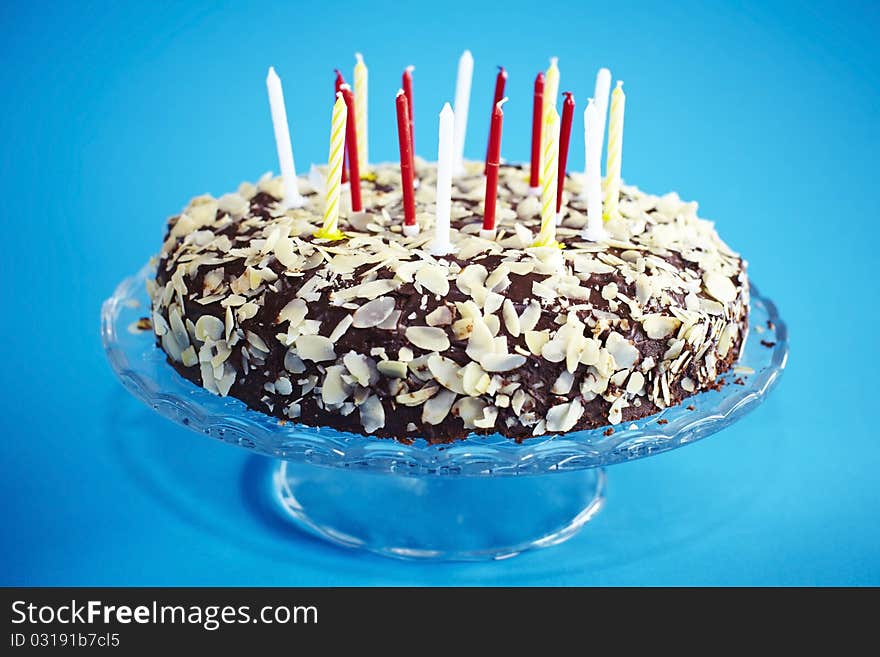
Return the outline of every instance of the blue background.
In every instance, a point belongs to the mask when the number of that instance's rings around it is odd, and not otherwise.
[[[3,407],[0,443],[0,584],[880,584],[880,448],[874,415],[878,327],[876,159],[880,142],[876,3],[674,3],[434,2],[407,9],[374,0],[343,9],[341,3],[183,3],[3,2],[0,8],[0,166],[5,250],[2,257]],[[561,90],[573,90],[581,108],[601,64],[627,83],[624,178],[647,190],[697,199],[729,243],[747,256],[753,277],[777,302],[792,331],[790,368],[765,406],[718,436],[674,453],[612,468],[606,508],[586,530],[564,545],[499,563],[434,565],[396,562],[338,549],[299,534],[274,518],[253,490],[267,466],[262,459],[187,432],[141,408],[117,383],[104,359],[98,336],[100,304],[122,277],[135,271],[159,246],[164,220],[200,192],[222,193],[277,166],[263,79],[271,63],[283,77],[298,166],[326,160],[333,66],[351,70],[354,50],[363,50],[371,73],[371,159],[396,157],[392,102],[403,66],[415,64],[416,147],[423,156],[436,153],[436,112],[453,96],[457,57],[468,46],[476,59],[467,155],[483,155],[495,65],[510,69],[503,152],[508,159],[528,158],[531,82],[551,54],[560,56]],[[584,145],[574,138],[570,162],[580,165]]]

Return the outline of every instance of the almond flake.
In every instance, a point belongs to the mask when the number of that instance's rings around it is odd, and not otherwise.
[[[480,360],[481,366],[488,372],[506,372],[521,367],[526,361],[526,357],[516,354],[503,354],[494,353],[484,355]]]
[[[377,368],[379,372],[388,377],[402,379],[406,378],[408,370],[406,363],[395,360],[387,360],[377,362]]]
[[[383,322],[391,313],[394,310],[395,304],[394,298],[385,296],[377,298],[362,305],[353,313],[353,327],[359,329],[377,326]]]
[[[198,340],[203,341],[209,340],[214,341],[220,340],[224,333],[224,322],[218,318],[207,314],[202,316],[196,321],[195,328],[195,336]]]
[[[423,406],[421,419],[423,423],[434,425],[440,424],[447,416],[456,398],[456,394],[449,390],[441,390],[434,396],[426,401]]]
[[[434,351],[439,352],[447,350],[450,346],[450,341],[444,330],[439,328],[426,326],[411,326],[406,329],[405,336],[408,341],[418,347],[427,351]]]
[[[336,356],[333,343],[326,337],[318,335],[301,335],[295,341],[295,345],[297,354],[301,359],[316,362],[321,362],[330,360],[334,360]]]
[[[446,276],[446,270],[438,265],[429,264],[425,264],[415,273],[415,281],[434,294],[444,297],[448,294],[450,286]]]
[[[444,326],[452,323],[452,313],[448,306],[443,305],[437,307],[430,313],[426,315],[425,319],[429,326]]]
[[[641,318],[642,325],[647,335],[651,339],[661,339],[669,336],[675,332],[681,324],[680,320],[674,317],[670,317],[657,314],[652,314]]]

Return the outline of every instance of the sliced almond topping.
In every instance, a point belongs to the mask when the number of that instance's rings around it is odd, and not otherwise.
[[[435,353],[430,355],[427,360],[428,367],[435,380],[446,388],[454,392],[461,394],[465,393],[460,374],[460,369],[457,363],[451,359],[445,357]]]
[[[583,414],[584,408],[579,400],[576,399],[571,402],[557,405],[550,408],[547,413],[546,420],[546,430],[550,432],[567,432],[574,428],[574,427]]]
[[[297,354],[301,359],[316,362],[320,362],[334,360],[336,356],[333,343],[326,337],[318,335],[301,335],[295,341],[295,345]]]
[[[405,334],[408,341],[418,347],[427,351],[438,352],[447,350],[450,346],[450,341],[444,330],[439,328],[427,326],[411,326],[406,329]]]
[[[374,372],[375,364],[369,357],[350,350],[343,358],[343,363],[349,372],[355,379],[359,385],[366,387],[375,382],[375,377]]]
[[[603,299],[607,300],[611,300],[616,299],[618,292],[618,287],[616,283],[612,282],[607,284],[602,288],[601,295]]]
[[[224,322],[218,318],[207,314],[202,316],[196,321],[195,328],[196,328],[195,335],[198,340],[203,341],[209,340],[214,341],[220,340],[223,336],[224,332]]]
[[[526,358],[518,354],[505,354],[494,353],[484,355],[480,362],[481,366],[488,372],[506,372],[520,367],[525,363]]]
[[[535,300],[531,300],[525,308],[520,316],[520,327],[522,332],[528,332],[533,330],[541,316],[541,304]]]
[[[371,433],[385,426],[385,413],[383,405],[380,399],[375,395],[370,395],[359,407],[359,412],[361,423],[366,433]]]
[[[449,390],[441,390],[436,395],[429,399],[424,403],[421,418],[423,423],[434,425],[440,424],[448,415],[456,398],[456,394]]]
[[[440,390],[439,386],[434,385],[430,385],[415,391],[399,394],[394,398],[397,402],[406,406],[417,406],[422,404],[436,394]]]
[[[541,356],[546,360],[550,362],[560,362],[566,359],[566,342],[561,339],[553,339],[544,344],[541,349]]]
[[[341,404],[348,398],[351,392],[351,388],[344,380],[342,375],[345,369],[342,365],[333,365],[326,368],[326,372],[324,380],[322,384],[321,395],[323,401],[326,405],[333,406]]]
[[[606,348],[613,358],[617,369],[627,369],[632,367],[639,358],[639,350],[625,338],[617,332],[611,332],[606,341]]]
[[[304,300],[300,298],[295,298],[287,304],[279,313],[275,323],[278,324],[288,321],[290,328],[296,328],[305,318],[308,311],[308,306]]]
[[[508,333],[515,338],[519,336],[521,331],[521,326],[519,317],[510,299],[505,299],[502,306],[502,316]]]
[[[353,315],[345,315],[334,327],[328,338],[334,345],[346,333],[353,323]]]
[[[676,318],[657,314],[652,314],[642,318],[642,325],[649,338],[654,339],[661,339],[669,336],[675,332],[681,324],[680,320]]]
[[[181,352],[181,360],[184,366],[188,367],[192,367],[198,363],[198,358],[195,351],[194,346],[190,346]]]
[[[535,355],[541,355],[544,346],[549,340],[549,330],[537,331],[533,331],[529,330],[524,333],[526,343],[531,353]]]
[[[472,359],[478,361],[485,355],[494,351],[493,342],[493,335],[483,319],[479,317],[473,318],[473,327],[468,342],[466,350],[467,355]]]
[[[291,347],[286,353],[284,359],[284,368],[291,373],[298,374],[305,372],[307,368],[304,362],[298,355],[295,348]]]
[[[737,290],[730,278],[715,271],[710,270],[704,273],[703,278],[703,284],[707,292],[714,298],[723,303],[733,302],[737,296]]]
[[[431,326],[444,326],[452,323],[452,312],[448,306],[443,305],[436,308],[426,316],[426,322]]]
[[[626,388],[626,392],[630,394],[637,394],[643,388],[645,381],[644,375],[640,371],[635,371],[630,376]]]
[[[353,315],[353,327],[360,329],[373,327],[379,325],[387,319],[395,307],[395,300],[391,297],[383,296],[368,302],[358,308]]]
[[[377,362],[377,368],[379,372],[388,377],[402,379],[406,378],[408,370],[406,363],[395,360],[387,360]]]
[[[444,297],[449,293],[449,282],[446,277],[446,270],[438,265],[428,263],[422,266],[415,274],[415,281],[434,294]]]
[[[464,294],[471,295],[474,288],[483,288],[488,277],[488,271],[483,265],[477,264],[472,264],[465,267],[458,276],[456,280],[456,284],[459,290]]]
[[[491,383],[491,377],[482,368],[478,363],[472,362],[460,369],[460,376],[462,383],[464,393],[472,397],[476,397],[487,392]]]
[[[484,400],[474,397],[465,397],[453,403],[452,413],[460,418],[463,422],[465,428],[477,428],[475,421],[483,418],[483,411],[487,405]]]
[[[551,392],[558,395],[567,395],[571,390],[574,381],[574,377],[572,373],[564,369],[559,375],[551,388]]]

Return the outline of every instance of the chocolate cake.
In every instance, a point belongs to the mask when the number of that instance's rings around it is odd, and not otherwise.
[[[711,387],[736,360],[747,331],[749,291],[744,261],[721,241],[711,223],[697,217],[697,203],[684,203],[673,193],[658,198],[628,186],[622,188],[619,216],[605,223],[610,238],[597,244],[581,238],[587,212],[579,176],[569,176],[557,239],[565,248],[531,246],[540,223],[538,199],[530,194],[526,167],[502,165],[499,179],[496,239],[480,237],[485,182],[481,163],[467,163],[468,174],[453,181],[452,255],[432,256],[435,166],[418,160],[417,218],[421,231],[411,238],[403,234],[399,167],[377,164],[362,185],[365,213],[352,213],[343,206],[339,225],[347,238],[332,242],[313,237],[324,211],[319,174],[299,181],[307,202],[303,208],[283,210],[281,180],[268,177],[219,198],[198,197],[179,215],[171,218],[150,288],[153,330],[170,363],[182,376],[216,394],[235,396],[253,409],[287,421],[409,441],[418,437],[436,443],[496,432],[515,440],[637,421]]]

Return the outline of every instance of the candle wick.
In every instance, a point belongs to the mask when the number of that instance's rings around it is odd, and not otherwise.
[[[363,63],[363,57],[361,53],[357,52],[355,53],[356,61],[359,63]]]
[[[508,101],[509,97],[506,96],[500,100],[496,103],[496,107],[501,110],[502,105]]]
[[[404,90],[401,88],[397,90],[396,97],[398,97],[404,94]]]
[[[415,70],[415,66],[413,65],[408,65],[405,70],[410,73],[411,73]]]

